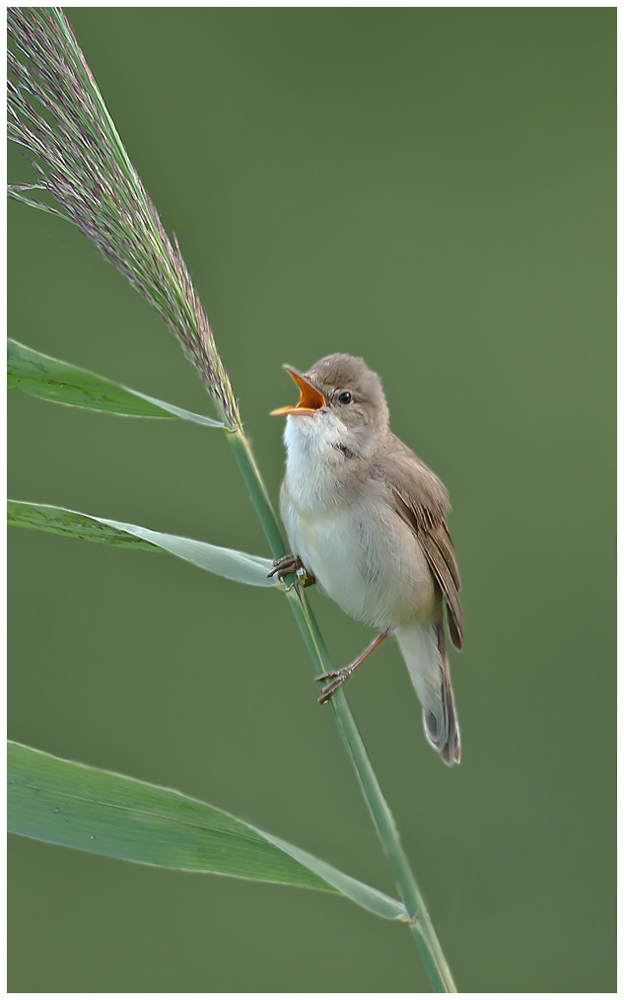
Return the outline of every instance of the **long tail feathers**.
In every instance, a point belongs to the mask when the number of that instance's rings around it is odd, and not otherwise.
[[[450,670],[442,621],[439,621],[436,628],[437,636],[437,644],[441,661],[439,698],[435,707],[423,706],[423,720],[426,736],[430,743],[440,754],[443,761],[449,766],[461,761],[461,744],[450,674]]]
[[[442,620],[435,625],[427,627],[416,625],[399,627],[396,631],[397,638],[417,694],[423,707],[423,720],[426,738],[449,767],[461,760],[461,745]]]

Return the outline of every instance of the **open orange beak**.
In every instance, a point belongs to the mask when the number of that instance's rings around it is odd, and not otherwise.
[[[284,407],[272,411],[270,415],[286,415],[290,414],[301,415],[311,414],[326,406],[327,402],[322,392],[315,388],[300,372],[288,365],[283,365],[284,369],[289,373],[298,385],[300,392],[300,399],[297,404]]]

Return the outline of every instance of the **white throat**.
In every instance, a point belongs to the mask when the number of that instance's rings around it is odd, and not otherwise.
[[[293,502],[303,511],[310,512],[335,504],[337,499],[336,493],[337,481],[340,476],[340,469],[344,466],[345,456],[341,450],[348,435],[347,428],[332,410],[324,409],[310,415],[291,415],[287,417],[284,439],[287,449],[286,480]]]

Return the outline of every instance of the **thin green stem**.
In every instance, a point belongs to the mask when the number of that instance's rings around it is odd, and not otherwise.
[[[410,927],[413,933],[434,992],[447,993],[457,992],[451,972],[428,914],[421,894],[400,841],[399,833],[374,771],[361,736],[343,691],[339,689],[330,702],[338,728],[385,852],[394,870],[401,895],[410,919]],[[286,548],[266,490],[242,428],[227,436],[261,522],[274,557],[279,558],[286,553]],[[296,585],[287,592],[288,600],[311,658],[319,673],[331,671],[332,664],[316,620],[305,596]]]
[[[330,703],[342,738],[386,854],[395,872],[399,889],[410,918],[410,923],[433,988],[434,992],[457,992],[451,972],[401,843],[398,829],[380,786],[343,690],[339,690],[332,698]],[[314,639],[315,659],[322,673],[332,669],[331,662],[317,623],[305,597],[302,593],[297,596],[303,610],[306,625]]]
[[[286,554],[286,547],[280,530],[265,486],[246,437],[241,428],[233,432],[226,432],[227,439],[231,447],[268,541],[274,559],[280,558]]]

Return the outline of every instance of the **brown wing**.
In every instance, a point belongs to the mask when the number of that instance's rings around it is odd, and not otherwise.
[[[416,534],[433,573],[444,595],[447,604],[449,632],[452,642],[457,649],[462,649],[464,632],[463,621],[463,613],[458,593],[461,587],[457,563],[445,519],[432,523],[429,511],[419,506],[414,506],[393,488],[397,512]]]
[[[462,608],[459,597],[461,583],[455,555],[445,516],[449,508],[448,497],[445,487],[430,469],[401,442],[392,435],[394,446],[378,466],[377,472],[391,489],[397,513],[410,526],[417,536],[432,572],[442,591],[447,605],[449,632],[455,648],[462,649],[464,632]]]

